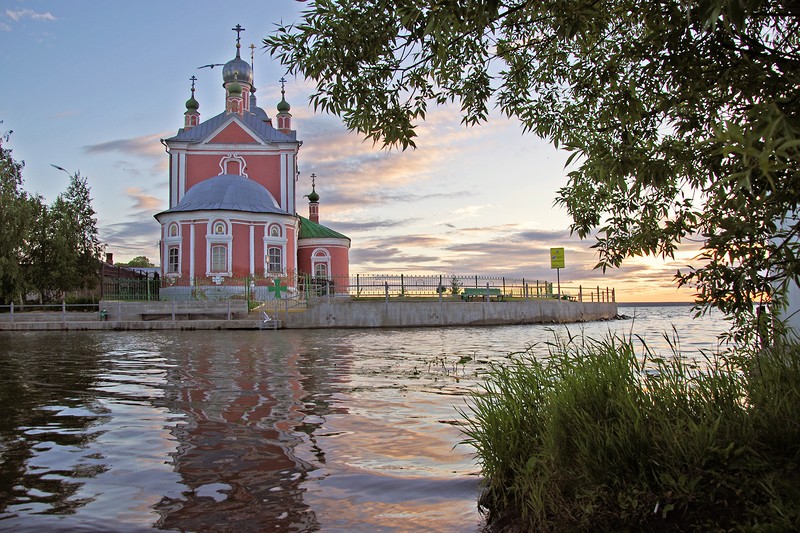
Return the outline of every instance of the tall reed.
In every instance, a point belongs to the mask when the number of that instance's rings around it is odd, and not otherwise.
[[[677,349],[666,357],[657,357],[644,347],[644,355],[637,357],[633,338],[610,337],[599,341],[557,338],[540,357],[531,350],[511,356],[510,363],[493,365],[482,390],[474,395],[463,413],[465,441],[475,447],[486,485],[479,504],[488,512],[490,523],[498,529],[526,531],[677,529],[746,529],[791,530],[800,527],[800,477],[797,466],[800,434],[800,348],[789,346],[740,359],[716,355],[697,362],[682,358]]]

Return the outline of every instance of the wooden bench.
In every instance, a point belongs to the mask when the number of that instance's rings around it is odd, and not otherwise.
[[[464,288],[460,298],[465,301],[482,300],[486,299],[488,294],[489,300],[494,299],[497,301],[503,301],[506,297],[499,288],[487,288]]]

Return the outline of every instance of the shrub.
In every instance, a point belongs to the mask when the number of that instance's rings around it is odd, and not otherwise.
[[[474,446],[486,481],[479,505],[488,512],[489,523],[498,529],[549,531],[576,530],[674,529],[687,530],[745,529],[792,530],[800,526],[800,480],[797,463],[800,434],[800,349],[793,347],[759,353],[745,369],[740,361],[718,355],[698,361],[685,360],[677,352],[668,358],[655,357],[645,349],[645,357],[637,358],[632,340],[614,337],[601,341],[555,340],[545,357],[536,357],[532,351],[512,355],[510,364],[492,366],[483,389],[474,395],[462,415],[466,418],[465,441]]]

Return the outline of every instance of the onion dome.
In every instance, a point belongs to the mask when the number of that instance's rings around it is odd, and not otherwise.
[[[195,112],[199,109],[199,105],[198,101],[194,98],[194,94],[192,94],[192,96],[187,100],[185,105],[188,112]]]
[[[241,59],[239,51],[239,46],[237,42],[236,57],[224,65],[223,70],[223,86],[228,83],[237,80],[252,86],[253,84],[253,71],[252,66],[245,61]]]
[[[287,113],[290,111],[291,107],[289,103],[285,100],[284,92],[282,89],[282,97],[281,101],[277,104],[277,110],[281,113]]]
[[[318,202],[320,198],[318,194],[317,194],[315,190],[315,186],[316,174],[312,172],[311,176],[312,182],[312,192],[309,194],[304,196],[308,198],[308,199],[310,203],[314,203]]]
[[[227,91],[230,96],[240,96],[242,93],[242,88],[240,84],[234,78],[234,81],[230,83],[227,87]]]

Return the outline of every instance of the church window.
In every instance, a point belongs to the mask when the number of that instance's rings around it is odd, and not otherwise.
[[[232,160],[227,162],[226,167],[226,173],[235,175],[239,175],[241,171],[241,165],[239,161]]]
[[[218,273],[227,272],[227,245],[211,245],[211,272]]]
[[[178,247],[174,246],[168,249],[168,267],[167,272],[173,274],[179,273],[179,251]]]
[[[282,272],[282,249],[279,247],[273,247],[268,247],[268,257],[267,255],[268,271],[270,273],[278,273]]]
[[[228,154],[220,159],[219,165],[220,169],[220,174],[227,174],[240,175],[246,177],[248,177],[246,170],[247,165],[245,160],[243,157],[236,154]]]
[[[326,249],[318,248],[313,251],[311,260],[313,272],[315,277],[325,279],[329,277],[331,269],[330,267],[331,263],[330,255]]]

